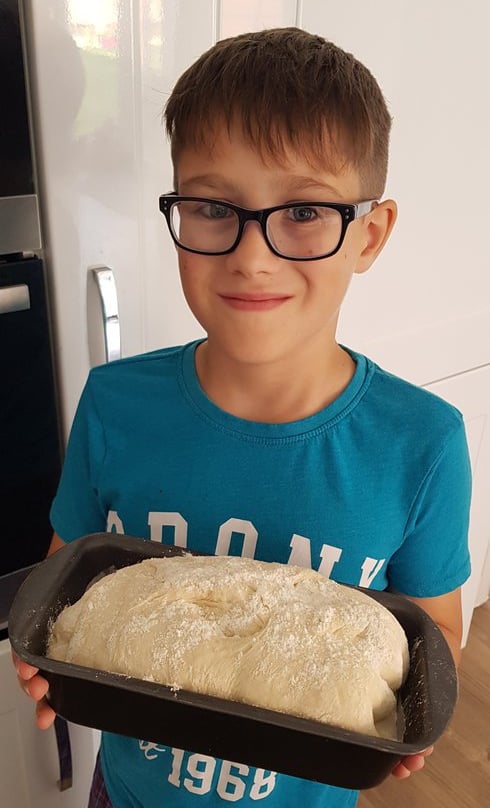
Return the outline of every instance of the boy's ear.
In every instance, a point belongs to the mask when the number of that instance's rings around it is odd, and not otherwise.
[[[364,245],[359,257],[356,273],[362,273],[368,270],[383,248],[387,241],[390,235],[397,218],[397,206],[395,201],[390,198],[376,205],[370,213],[365,218],[365,222],[363,236]]]

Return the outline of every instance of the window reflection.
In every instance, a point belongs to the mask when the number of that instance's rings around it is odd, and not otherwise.
[[[120,0],[68,0],[67,6],[70,31],[78,47],[83,50],[90,50],[101,51],[109,55],[115,56],[117,52],[117,39],[119,15]]]
[[[131,95],[134,80],[139,81],[142,72],[147,70],[157,72],[161,65],[163,49],[162,29],[165,5],[163,0],[63,0],[49,0],[50,3],[62,3],[65,26],[76,46],[84,79],[84,95],[74,125],[75,138],[91,144],[96,137],[100,149],[104,143],[114,140],[114,127],[126,127],[131,108]],[[59,8],[56,16],[61,16]]]

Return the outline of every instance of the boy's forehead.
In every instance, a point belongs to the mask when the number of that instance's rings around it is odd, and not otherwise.
[[[190,193],[194,186],[217,188],[227,185],[233,190],[233,186],[241,186],[256,182],[258,178],[265,183],[272,182],[290,192],[322,191],[333,198],[359,200],[361,182],[358,171],[327,144],[323,153],[319,155],[305,144],[305,148],[300,149],[289,143],[283,141],[274,153],[248,138],[239,127],[233,127],[229,132],[225,128],[201,141],[186,145],[173,155],[176,188],[182,193]]]

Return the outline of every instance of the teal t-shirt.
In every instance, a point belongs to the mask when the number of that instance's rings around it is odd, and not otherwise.
[[[462,415],[447,402],[384,371],[366,357],[349,351],[357,364],[354,376],[342,394],[325,409],[301,421],[279,424],[249,422],[223,412],[209,400],[199,385],[194,366],[195,343],[110,363],[92,371],[82,396],[72,429],[60,485],[52,510],[52,525],[64,541],[106,529],[209,553],[238,555],[311,567],[338,581],[378,589],[391,588],[415,597],[435,597],[459,587],[470,572],[467,538],[470,486],[470,469]],[[265,808],[293,808],[303,803],[314,808],[353,808],[357,793],[186,751],[104,733],[100,757],[109,795],[116,808],[203,807],[235,802],[242,808],[263,802]]]

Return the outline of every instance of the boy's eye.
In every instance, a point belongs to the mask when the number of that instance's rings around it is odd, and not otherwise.
[[[306,206],[301,206],[299,207],[293,207],[286,210],[285,212],[289,219],[295,222],[301,223],[314,221],[318,217],[319,213],[319,209],[314,207]]]
[[[199,213],[205,217],[211,219],[226,219],[232,213],[228,207],[217,203],[208,203],[202,205],[199,209]]]

